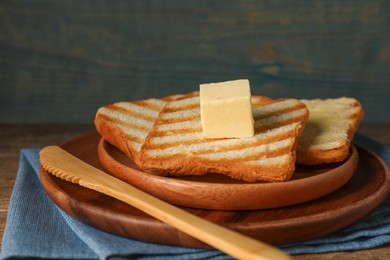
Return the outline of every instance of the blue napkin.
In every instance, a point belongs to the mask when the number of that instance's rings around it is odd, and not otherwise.
[[[127,258],[160,259],[230,259],[230,257],[217,250],[207,249],[199,249],[159,245],[125,238],[107,233],[86,225],[69,216],[55,205],[48,197],[42,187],[39,178],[39,148],[29,148],[21,151],[18,173],[11,199],[3,241],[0,259],[35,258],[76,259],[123,259]],[[382,205],[369,216],[357,224],[332,235],[322,238],[301,243],[282,246],[280,248],[290,254],[318,253],[364,249],[378,246],[390,242],[390,199],[388,198]],[[381,144],[365,136],[357,134],[354,143],[371,150],[382,157],[389,164],[390,162],[390,147]]]

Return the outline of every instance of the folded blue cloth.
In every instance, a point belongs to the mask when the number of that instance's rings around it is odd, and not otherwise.
[[[113,235],[88,226],[69,216],[55,205],[48,197],[42,187],[39,178],[39,148],[33,149],[22,149],[17,177],[11,199],[3,241],[0,259],[35,258],[76,259],[132,259],[136,258],[151,259],[230,259],[230,257],[217,250],[207,249],[199,249],[159,245],[125,238]],[[382,205],[369,216],[357,224],[327,237],[296,244],[281,246],[280,248],[290,254],[318,253],[372,248],[390,242],[390,199],[388,198]],[[390,148],[358,133],[353,141],[357,144],[378,154],[389,164],[390,160]]]

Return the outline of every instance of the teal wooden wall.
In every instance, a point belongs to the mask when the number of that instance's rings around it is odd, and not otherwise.
[[[2,1],[0,7],[0,123],[41,123],[45,122],[64,123],[92,123],[96,109],[102,105],[123,100],[131,100],[158,97],[197,90],[200,83],[214,82],[247,77],[251,81],[252,95],[263,95],[271,97],[320,98],[351,96],[361,101],[366,113],[364,122],[389,122],[390,100],[390,1],[224,1],[187,1],[175,0],[153,1],[52,1],[46,0],[24,1]]]

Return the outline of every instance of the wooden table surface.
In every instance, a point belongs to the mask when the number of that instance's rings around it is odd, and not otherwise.
[[[0,244],[1,244],[3,236],[10,199],[18,168],[19,153],[21,148],[32,147],[41,147],[52,144],[60,144],[79,135],[94,131],[93,125],[0,125],[0,191]],[[378,248],[349,252],[342,252],[322,254],[293,256],[294,258],[301,259],[349,259],[353,258],[366,259],[390,259],[390,244],[378,247]],[[362,124],[359,131],[385,144],[390,145],[390,123],[384,124]]]

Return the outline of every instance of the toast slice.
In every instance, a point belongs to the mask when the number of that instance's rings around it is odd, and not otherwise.
[[[200,106],[198,93],[192,93],[181,98],[167,103],[157,119],[151,131],[147,137],[139,154],[139,167],[146,171],[165,176],[172,175],[202,175],[208,173],[220,173],[238,179],[250,182],[261,181],[273,182],[289,180],[295,170],[296,150],[298,139],[303,130],[308,117],[308,110],[304,103],[294,99],[276,100],[260,96],[252,97],[252,104],[255,123],[255,136],[247,138],[207,139],[203,136],[200,119]]]
[[[120,102],[100,107],[97,111],[94,122],[96,129],[103,138],[108,142],[113,145],[129,157],[133,162],[137,163],[138,159],[138,154],[146,137],[152,128],[160,112],[167,102],[181,97],[183,95],[174,95],[159,99],[154,98],[129,102]]]
[[[352,98],[342,97],[343,98],[329,99],[300,100],[308,107],[310,113],[308,121],[298,144],[297,151],[297,164],[314,165],[325,163],[339,162],[345,160],[349,154],[351,142],[363,117],[363,110],[361,105],[356,99]]]

